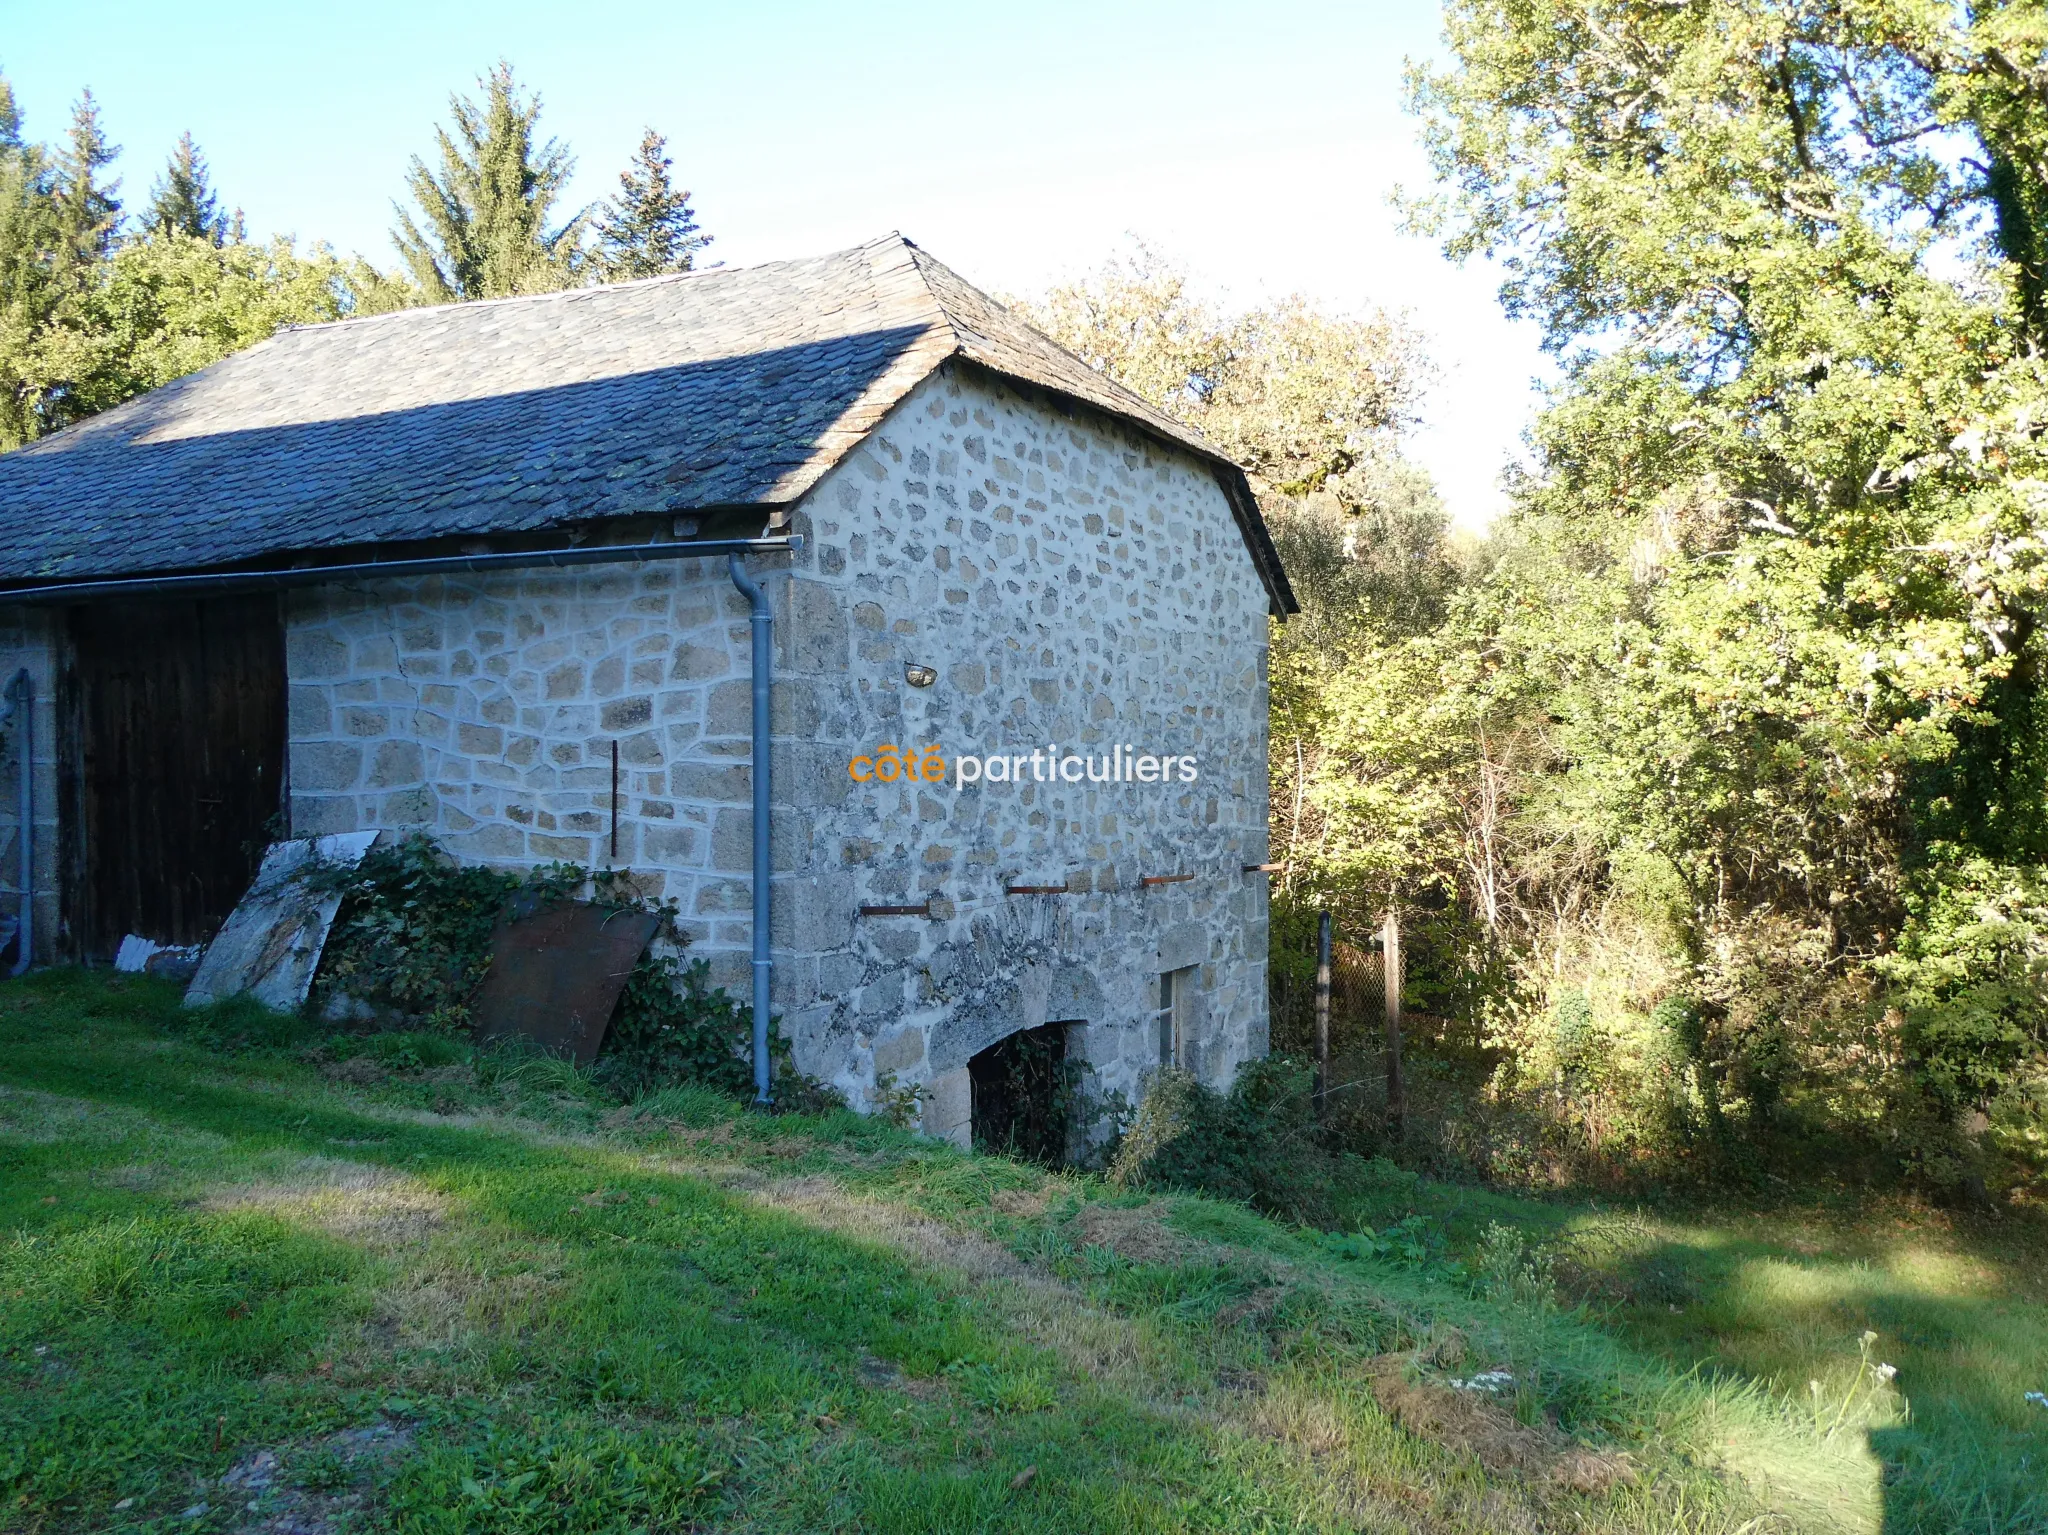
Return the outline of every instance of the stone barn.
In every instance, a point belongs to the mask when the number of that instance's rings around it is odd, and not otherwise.
[[[1267,627],[1293,600],[1243,473],[1196,435],[1064,352],[903,238],[817,258],[299,328],[0,459],[0,666],[13,682],[0,778],[0,869],[38,961],[106,962],[125,933],[173,943],[205,940],[240,897],[263,846],[280,837],[372,829],[428,832],[456,858],[509,867],[557,859],[620,867],[681,905],[694,949],[740,995],[764,975],[798,1066],[870,1107],[879,1091],[922,1088],[926,1129],[956,1140],[1030,1130],[1015,1084],[1065,1060],[1095,1093],[1138,1098],[1152,1067],[1174,1060],[1218,1085],[1267,1047]],[[770,632],[766,819],[755,808],[755,629]],[[765,970],[755,966],[756,898],[771,902]],[[773,874],[755,879],[757,824]]]

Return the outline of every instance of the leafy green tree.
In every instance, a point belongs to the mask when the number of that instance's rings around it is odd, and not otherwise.
[[[359,256],[345,261],[342,278],[349,315],[367,315],[387,313],[428,303],[433,301],[405,272],[384,272]]]
[[[1677,7],[1562,0],[1451,0],[1445,24],[1454,64],[1412,80],[1444,195],[1416,210],[1456,254],[1496,258],[1509,311],[1539,320],[1566,376],[1535,429],[1538,463],[1498,540],[1491,575],[1458,615],[1473,651],[1495,658],[1540,698],[1544,754],[1511,796],[1530,849],[1569,837],[1587,854],[1558,869],[1530,864],[1531,909],[1634,910],[1638,923],[1623,1000],[1637,1008],[1680,988],[1702,999],[1707,1059],[1776,1017],[1797,1019],[1817,1094],[1861,1076],[1881,1094],[1922,1086],[1951,1113],[1990,1105],[1994,1081],[2017,1081],[2013,1038],[2048,1047],[2048,1006],[2009,946],[2037,942],[2030,922],[2007,922],[1997,944],[1956,936],[1958,918],[2037,887],[2048,849],[2048,708],[2042,704],[2040,622],[2048,595],[2048,465],[2038,441],[2048,402],[2042,357],[2042,173],[2048,169],[2048,13],[2033,2],[1954,7],[1909,0],[1703,0]],[[1888,998],[1907,1008],[1907,1031],[1876,1037],[1863,1025]],[[1995,1038],[1997,1073],[1954,1057]],[[1969,1028],[1937,1026],[1949,1003],[1976,1010]]]
[[[173,234],[205,239],[218,246],[228,241],[232,220],[218,208],[205,159],[189,132],[182,134],[161,178],[153,185],[150,206],[142,221],[148,233],[158,236]]]
[[[437,129],[438,169],[415,156],[406,183],[424,225],[401,207],[393,238],[408,273],[429,301],[442,302],[550,291],[579,284],[585,277],[590,216],[586,210],[551,228],[549,220],[575,164],[566,146],[556,141],[536,142],[541,98],[521,96],[510,65],[502,62],[479,82],[483,100],[451,96],[452,128]]]
[[[347,268],[322,247],[301,256],[288,241],[251,245],[213,211],[202,162],[187,136],[154,200],[148,237],[121,239],[118,189],[103,176],[116,151],[108,144],[90,94],[80,99],[64,144],[54,152],[26,139],[10,86],[0,78],[0,449],[18,446],[265,339],[283,326],[335,319],[353,307],[361,267]],[[195,232],[156,221],[184,171],[181,207],[204,227]]]
[[[600,269],[607,282],[691,271],[698,252],[711,243],[711,237],[700,232],[688,191],[674,188],[665,138],[650,127],[646,129],[632,163],[620,177],[620,193],[606,206],[597,225]]]
[[[1258,491],[1298,497],[1322,491],[1350,509],[1400,498],[1390,483],[1413,471],[1398,467],[1397,441],[1412,419],[1429,371],[1419,335],[1381,312],[1359,317],[1330,316],[1298,296],[1236,314],[1222,313],[1193,295],[1182,270],[1141,244],[1128,258],[1108,262],[1089,279],[1057,287],[1024,312],[1052,339],[1207,436],[1248,470]]]
[[[44,422],[50,429],[71,423],[206,366],[269,337],[287,326],[331,322],[347,313],[347,271],[324,246],[302,254],[281,237],[267,244],[225,241],[175,232],[125,243],[95,272],[91,284],[67,306],[66,323],[46,334],[35,356],[43,375],[62,384]]]

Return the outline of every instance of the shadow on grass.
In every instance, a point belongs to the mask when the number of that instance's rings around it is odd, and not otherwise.
[[[1708,1373],[1757,1383],[1812,1407],[1817,1433],[1861,1432],[1882,1468],[1883,1529],[1889,1533],[1964,1530],[2007,1532],[2048,1530],[2048,1412],[2027,1403],[2025,1393],[2048,1383],[2048,1321],[2039,1306],[1998,1290],[1997,1272],[1964,1252],[1945,1251],[1905,1237],[1865,1258],[1792,1251],[1773,1241],[1703,1232],[1694,1239],[1664,1239],[1617,1259],[1608,1267],[1631,1300],[1612,1314],[1629,1335],[1680,1367],[1696,1363]]]

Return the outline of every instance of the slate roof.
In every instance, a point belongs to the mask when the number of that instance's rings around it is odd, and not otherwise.
[[[616,516],[788,504],[802,495],[937,366],[956,357],[1104,411],[1215,464],[1277,611],[1293,611],[1293,598],[1242,473],[1197,434],[1086,366],[900,235],[826,256],[522,298],[424,308],[291,330],[0,459],[0,582],[47,582],[273,565],[296,555],[447,538],[529,533]]]

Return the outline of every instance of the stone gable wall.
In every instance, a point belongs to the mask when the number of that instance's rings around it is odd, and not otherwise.
[[[1092,413],[1070,415],[956,364],[925,383],[803,502],[796,524],[809,540],[781,604],[791,615],[778,684],[796,726],[776,798],[787,807],[776,937],[778,994],[793,1024],[799,1065],[866,1101],[883,1074],[928,1091],[927,1126],[956,1137],[964,1130],[967,1058],[1015,1029],[1081,1019],[1068,1044],[1094,1068],[1096,1089],[1135,1101],[1158,1058],[1158,975],[1192,965],[1198,977],[1189,1066],[1218,1084],[1266,1046],[1266,880],[1242,869],[1267,859],[1266,595],[1212,471]],[[1060,749],[1099,760],[1120,743],[1144,753],[1198,757],[1195,784],[989,783],[854,783],[847,763],[885,743],[958,756]],[[932,898],[932,917],[860,916],[861,905],[915,905]],[[906,664],[937,670],[935,686],[909,686]],[[1064,895],[1006,895],[1010,885],[1064,886]],[[1146,876],[1181,876],[1187,881],[1146,887]]]

